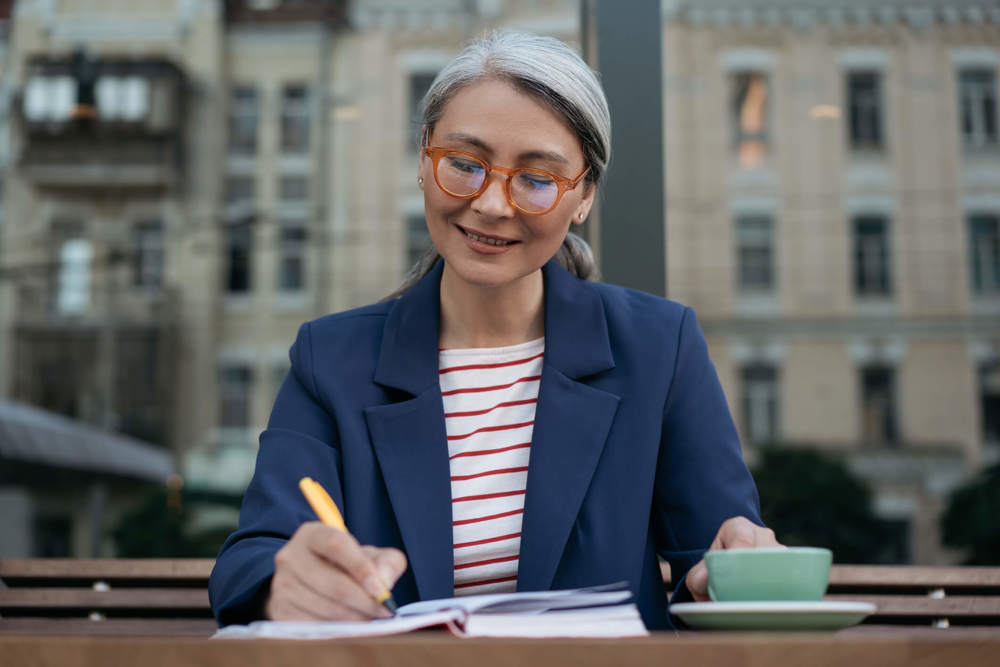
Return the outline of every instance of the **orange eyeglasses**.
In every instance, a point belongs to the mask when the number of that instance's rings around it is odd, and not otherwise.
[[[427,146],[423,151],[432,161],[435,181],[444,192],[456,198],[469,199],[477,197],[485,191],[489,183],[488,175],[495,172],[506,176],[504,191],[510,204],[526,215],[541,215],[549,212],[555,208],[565,193],[575,188],[589,171],[589,165],[575,178],[571,179],[543,170],[519,168],[514,169],[495,166],[474,155],[446,148]]]

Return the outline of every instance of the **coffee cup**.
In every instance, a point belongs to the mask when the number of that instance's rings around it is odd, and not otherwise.
[[[809,547],[790,547],[786,548],[735,549],[709,551],[705,556],[708,573],[708,591],[712,600],[718,602],[757,601],[820,601],[826,591],[833,554],[829,549]]]

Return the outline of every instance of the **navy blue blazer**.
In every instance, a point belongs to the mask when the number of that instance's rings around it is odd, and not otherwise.
[[[519,591],[558,589],[628,581],[647,627],[656,630],[670,625],[656,554],[668,559],[680,592],[674,599],[689,599],[682,577],[702,556],[724,520],[740,514],[760,524],[757,490],[741,456],[737,434],[693,310],[676,303],[630,289],[579,280],[551,260],[544,267],[545,353],[530,454],[517,585]],[[299,478],[309,475],[326,488],[341,509],[348,527],[362,544],[397,547],[405,552],[410,566],[392,590],[398,603],[453,596],[453,551],[448,452],[438,369],[439,286],[442,262],[401,298],[317,319],[302,326],[291,350],[291,371],[280,389],[266,430],[261,435],[255,474],[245,494],[238,529],[223,544],[209,583],[212,607],[220,625],[259,619],[274,567],[273,556],[300,524],[316,518],[298,489]]]

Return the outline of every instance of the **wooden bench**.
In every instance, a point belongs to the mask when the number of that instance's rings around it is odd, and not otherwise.
[[[207,580],[214,562],[210,559],[0,559],[0,633],[34,634],[186,635],[209,636],[215,629],[207,593]],[[866,626],[899,627],[1000,626],[1000,567],[848,566],[833,566],[826,600],[868,601],[876,604],[878,611],[866,620]],[[664,572],[665,587],[670,590],[669,572]]]
[[[104,634],[209,636],[216,628],[209,604],[207,581],[214,563],[214,559],[0,559],[0,633]]]

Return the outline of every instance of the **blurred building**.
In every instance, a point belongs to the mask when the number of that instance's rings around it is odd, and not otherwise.
[[[579,0],[18,0],[0,57],[0,158],[0,394],[154,443],[173,453],[189,484],[240,492],[250,477],[259,432],[288,367],[287,350],[303,320],[383,298],[428,244],[416,178],[417,104],[438,70],[470,39],[495,26],[539,32],[580,45]],[[762,443],[791,443],[846,453],[853,468],[874,483],[878,512],[896,520],[899,556],[923,563],[944,562],[936,521],[946,492],[995,453],[1000,433],[1000,154],[997,139],[1000,8],[995,0],[663,0],[668,295],[696,308],[750,457]]]
[[[287,351],[302,321],[379,299],[395,289],[411,259],[427,245],[415,168],[415,107],[437,70],[469,39],[498,24],[575,39],[579,23],[573,2],[264,0],[18,0],[13,7],[7,48],[2,51],[4,110],[0,143],[4,213],[0,238],[0,395],[159,445],[174,456],[189,485],[242,492],[252,471],[257,439],[288,366]],[[43,542],[77,545],[86,518],[63,501],[63,513],[20,541],[19,553]],[[22,516],[58,505],[39,486],[17,496]],[[104,513],[109,526],[120,513],[119,505]],[[52,536],[46,527],[59,526],[68,536]],[[229,514],[204,519],[231,522]]]
[[[1000,427],[1000,153],[997,132],[997,77],[1000,66],[1000,3],[983,1],[831,0],[819,3],[782,0],[681,0],[664,2],[667,263],[669,295],[696,308],[750,455],[756,445],[775,442],[816,446],[847,453],[852,467],[874,484],[879,514],[897,520],[899,555],[922,563],[945,562],[937,527],[944,494],[986,458],[996,459]]]

